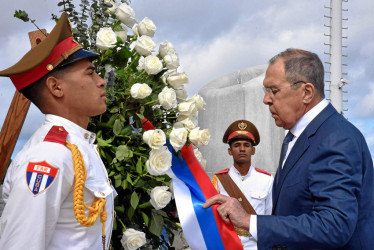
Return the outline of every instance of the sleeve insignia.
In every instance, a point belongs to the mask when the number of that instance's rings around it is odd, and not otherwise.
[[[31,191],[34,196],[36,196],[42,192],[48,189],[53,183],[58,173],[59,169],[51,166],[45,161],[41,162],[29,162],[26,171],[26,181],[30,191]]]

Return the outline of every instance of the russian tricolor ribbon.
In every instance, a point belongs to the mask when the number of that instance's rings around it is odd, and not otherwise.
[[[217,193],[208,176],[195,156],[193,148],[190,144],[188,147],[185,146],[181,149],[182,159],[172,153],[172,166],[168,173],[173,180],[173,188],[179,219],[186,239],[191,249],[196,249],[200,250],[207,249],[227,249],[234,250],[243,248],[239,238],[236,233],[232,224],[226,224],[220,217],[217,211],[217,204],[205,209],[202,206],[207,199],[217,194]],[[171,152],[174,152],[172,147],[169,143],[168,147]]]
[[[213,205],[206,209],[202,207],[206,200],[215,195],[218,194],[211,181],[195,155],[192,146],[184,146],[181,150],[181,158],[174,154],[172,146],[167,142],[169,151],[172,153],[172,167],[167,173],[173,180],[173,188],[179,219],[186,239],[191,249],[196,250],[219,250],[223,249],[232,250],[238,250],[244,248],[232,224],[226,224],[220,217],[217,211],[218,205]],[[156,129],[146,117],[142,121],[143,128],[146,130]]]

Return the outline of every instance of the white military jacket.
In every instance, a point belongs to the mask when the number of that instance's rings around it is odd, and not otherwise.
[[[234,182],[243,193],[258,215],[270,215],[272,211],[272,187],[274,178],[268,173],[260,169],[255,168],[251,166],[246,176],[241,176],[238,170],[233,166],[228,170],[229,177],[230,176]],[[257,241],[251,236],[239,236],[244,248],[253,250],[257,249]],[[218,193],[223,194],[229,196],[216,176],[213,176],[213,184],[218,192]]]
[[[85,227],[79,224],[76,219],[73,208],[74,169],[71,151],[65,146],[59,143],[44,141],[45,137],[54,125],[63,127],[68,133],[66,140],[76,145],[82,154],[87,171],[87,176],[84,191],[84,202],[90,207],[95,197],[106,198],[106,209],[108,214],[106,222],[106,249],[109,248],[114,216],[113,201],[116,193],[111,185],[104,165],[100,158],[94,142],[96,135],[82,128],[69,120],[53,115],[46,115],[45,123],[33,135],[18,154],[8,169],[3,186],[3,197],[6,203],[0,222],[0,249],[14,250],[25,249],[31,250],[80,249],[103,249],[102,242],[102,224],[99,217],[93,226]]]

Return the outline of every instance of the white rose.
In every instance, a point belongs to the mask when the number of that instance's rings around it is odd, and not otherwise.
[[[205,103],[206,104],[204,100],[200,95],[196,94],[191,98],[190,97],[189,101],[193,101],[196,105],[196,108],[199,110],[205,110],[204,107]]]
[[[152,189],[150,194],[151,198],[150,202],[155,209],[158,210],[163,208],[170,202],[171,198],[171,192],[167,191],[170,188],[166,186],[159,186]]]
[[[172,163],[172,155],[171,153],[166,146],[163,146],[159,148],[161,149],[152,149],[150,153],[149,158],[146,162],[146,166],[148,171],[151,175],[157,176],[165,174],[171,167]]]
[[[153,55],[150,55],[146,57],[144,63],[144,68],[146,72],[150,75],[155,75],[159,73],[163,68],[162,62],[161,61],[157,56]]]
[[[128,228],[123,234],[121,241],[123,247],[127,250],[135,250],[146,244],[146,236],[144,232],[138,231],[131,228]]]
[[[160,129],[156,129],[154,130],[149,130],[144,132],[143,135],[143,141],[149,146],[153,149],[158,149],[163,146],[166,142],[166,136],[164,132]]]
[[[127,33],[128,31],[126,27],[122,26],[121,25],[121,29],[117,31],[115,31],[115,33],[120,39],[121,37],[122,42],[126,42],[127,38]]]
[[[196,115],[198,111],[196,107],[196,106],[195,102],[190,101],[186,101],[178,104],[178,110],[180,114],[180,115],[187,116]]]
[[[117,36],[112,29],[108,27],[103,27],[105,28],[100,28],[100,29],[97,34],[96,42],[96,46],[101,49],[105,50],[115,47],[115,43],[117,42]]]
[[[130,90],[131,96],[135,99],[142,99],[149,96],[152,92],[152,90],[147,84],[143,83],[144,84],[139,83],[135,83],[131,88]]]
[[[177,100],[178,102],[182,102],[186,100],[188,96],[187,92],[184,86],[185,85],[183,85],[179,86],[179,87],[175,89],[176,97],[177,95]]]
[[[186,83],[188,83],[188,79],[189,80],[186,74],[184,73],[179,73],[175,71],[167,75],[166,76],[166,82],[175,89],[179,88],[181,86]]]
[[[139,24],[134,24],[132,28],[133,33],[135,36],[139,36],[138,27],[137,29],[138,25]]]
[[[138,64],[138,66],[136,67],[139,72],[143,70],[145,66],[145,59],[142,55],[139,59]]]
[[[155,42],[149,37],[147,36],[142,36],[137,39],[137,40],[134,47],[138,54],[139,54],[142,56],[147,56],[151,54],[154,50],[156,46]]]
[[[151,20],[147,17],[146,17],[138,24],[137,28],[137,32],[138,31],[140,35],[146,35],[150,37],[153,37],[157,28],[156,27],[152,20]]]
[[[193,144],[197,147],[199,147],[203,145],[207,145],[209,143],[210,137],[210,133],[209,129],[200,130],[199,127],[196,128],[190,131],[189,136],[189,138],[192,144]]]
[[[119,5],[121,3],[117,3],[113,0],[104,0],[104,3],[106,4],[110,4],[113,6],[111,7],[110,7],[104,12],[110,15],[114,14],[116,10],[116,9]]]
[[[206,168],[206,161],[203,157],[201,152],[197,149],[197,150],[194,151],[194,153],[196,157],[204,169]]]
[[[191,117],[182,116],[182,115],[178,117],[177,121],[181,123],[186,129],[190,131],[191,130],[195,128],[196,128],[197,124],[197,121],[196,120],[192,120]]]
[[[163,108],[167,110],[173,108],[175,108],[177,105],[176,93],[175,93],[174,89],[166,87],[164,87],[164,89],[159,93],[158,98],[160,105],[162,105]]]
[[[187,140],[188,131],[184,128],[176,128],[174,126],[170,134],[170,142],[173,147],[176,150],[174,151],[179,151],[185,144]]]
[[[115,14],[118,19],[127,26],[131,28],[136,22],[135,17],[135,13],[133,9],[128,5],[126,3],[122,3],[118,5],[115,11]]]
[[[169,53],[163,57],[163,59],[165,63],[167,68],[170,69],[176,69],[180,66],[179,61],[178,55],[174,52],[170,53]]]
[[[159,56],[160,54],[161,58],[164,58],[167,54],[172,53],[176,53],[175,49],[172,43],[166,40],[162,42],[159,46]]]

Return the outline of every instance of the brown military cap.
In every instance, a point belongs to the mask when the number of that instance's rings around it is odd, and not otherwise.
[[[238,120],[234,122],[227,128],[223,137],[223,142],[225,143],[229,143],[234,139],[248,139],[252,141],[253,145],[254,146],[258,145],[260,141],[260,136],[258,131],[254,124],[246,120]]]
[[[70,22],[68,15],[64,12],[61,16],[58,22],[49,35],[39,44],[24,55],[23,58],[14,65],[7,69],[0,71],[0,76],[9,76],[18,91],[20,90],[36,81],[60,65],[65,65],[86,58],[93,59],[99,56],[95,53],[89,52],[82,49],[83,47],[76,41],[74,39]]]

